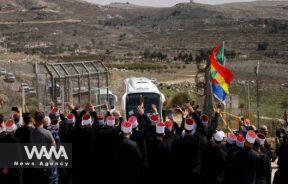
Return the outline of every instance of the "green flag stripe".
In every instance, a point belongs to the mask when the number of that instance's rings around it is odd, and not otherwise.
[[[222,64],[224,63],[223,52],[223,48],[222,46],[218,53],[216,58],[219,63]]]

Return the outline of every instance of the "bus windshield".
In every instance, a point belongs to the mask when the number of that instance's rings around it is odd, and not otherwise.
[[[126,98],[126,116],[127,118],[133,115],[136,115],[137,113],[137,106],[140,105],[141,99],[143,96],[144,98],[144,104],[145,114],[150,114],[153,112],[152,109],[152,104],[156,105],[159,114],[160,112],[161,114],[160,109],[161,106],[160,101],[160,95],[155,93],[138,93],[134,94],[128,94]]]

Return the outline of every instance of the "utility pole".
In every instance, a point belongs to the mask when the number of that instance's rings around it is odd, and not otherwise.
[[[23,112],[26,112],[25,107],[26,102],[25,101],[25,90],[23,86],[22,88],[22,92],[21,90],[22,94],[22,108]]]
[[[223,63],[224,67],[226,65],[225,52],[225,41],[223,41],[222,46],[223,52],[222,53]]]
[[[37,100],[38,109],[40,109],[41,104],[40,103],[40,96],[39,91],[40,93],[39,86],[39,78],[38,74],[39,76],[38,68],[38,64],[36,61],[34,64],[34,70],[36,78],[36,86]]]
[[[257,89],[256,93],[256,97],[257,103],[256,101],[257,105],[257,124],[259,130],[260,125],[260,121],[259,106],[259,102],[260,98],[259,91],[259,70],[260,64],[258,60],[257,66],[255,71],[256,73],[256,91]]]
[[[250,108],[251,110],[250,103],[250,85],[248,82],[247,87],[247,108],[248,116],[250,113]]]
[[[207,59],[205,71],[205,81],[204,94],[205,98],[204,105],[204,114],[206,114],[209,118],[210,119],[212,118],[213,106],[213,98],[211,85],[210,80],[210,64],[209,59]]]

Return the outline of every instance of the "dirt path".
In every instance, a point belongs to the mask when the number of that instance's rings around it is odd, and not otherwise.
[[[173,85],[187,82],[194,83],[195,83],[195,75],[189,75],[185,76],[185,77],[186,78],[174,80],[162,81],[160,81],[161,83]]]
[[[19,11],[21,10],[8,10],[6,11],[0,11],[0,14],[5,14],[14,13]]]
[[[76,19],[65,19],[63,20],[55,20],[39,21],[23,21],[25,22],[10,21],[8,22],[0,21],[0,25],[8,25],[23,24],[55,24],[70,23],[79,23],[83,21]]]

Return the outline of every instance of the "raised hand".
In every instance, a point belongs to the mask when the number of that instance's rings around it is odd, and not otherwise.
[[[158,113],[157,106],[154,104],[152,104],[152,107],[153,113],[157,114]]]
[[[140,105],[138,106],[137,107],[137,113],[140,115],[144,115],[144,110],[142,106]]]
[[[85,108],[86,112],[93,112],[94,110],[94,105],[93,107],[92,103],[89,102],[87,103]]]
[[[103,103],[102,108],[106,110],[109,110],[109,108],[107,100],[106,99]]]
[[[66,106],[67,107],[69,111],[71,111],[76,107],[71,103],[67,103]]]

